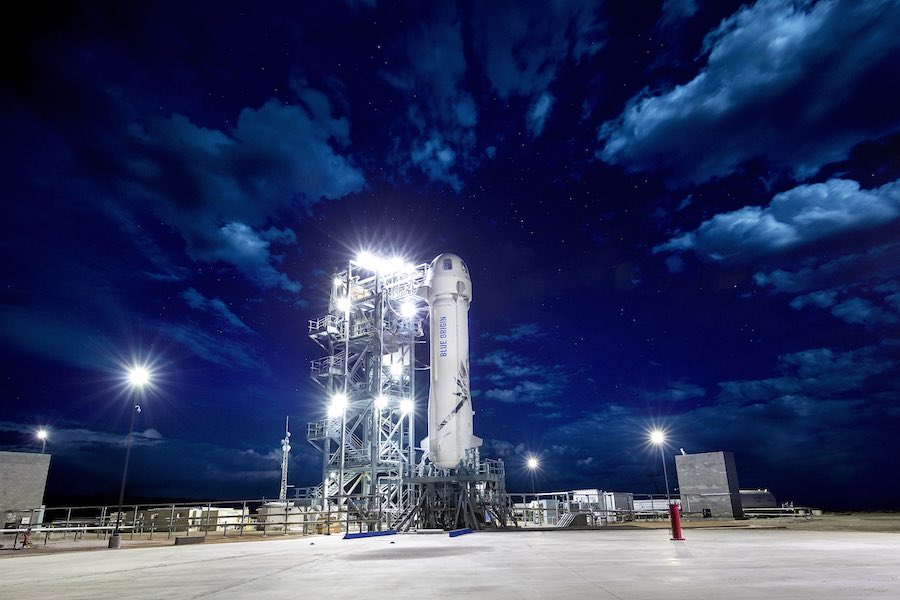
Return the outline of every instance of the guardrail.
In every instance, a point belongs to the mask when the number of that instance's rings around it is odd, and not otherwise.
[[[376,531],[382,527],[384,512],[372,498],[365,496],[347,496],[342,498],[333,498],[323,507],[306,500],[271,501],[263,500],[153,504],[132,504],[123,508],[118,528],[123,538],[148,540],[193,535],[231,537],[285,535],[313,535]],[[40,508],[6,511],[20,517],[0,530],[0,540],[18,545],[21,536],[28,534],[35,539],[43,538],[43,544],[59,540],[80,541],[91,535],[101,540],[107,538],[116,527],[117,507],[107,505]],[[36,516],[43,514],[43,522],[35,522]]]

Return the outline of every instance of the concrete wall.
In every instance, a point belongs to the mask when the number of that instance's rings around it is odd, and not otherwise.
[[[742,518],[743,514],[736,468],[733,452],[710,452],[696,454],[676,455],[676,469],[683,512],[702,515],[707,510],[712,518]]]
[[[38,508],[42,505],[50,463],[51,454],[45,454],[1,451],[0,456],[0,527],[12,522],[20,523],[23,516],[29,517],[29,509]],[[13,513],[12,511],[24,511],[24,512]]]

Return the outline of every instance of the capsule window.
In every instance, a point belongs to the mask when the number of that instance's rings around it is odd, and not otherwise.
[[[442,262],[442,270],[452,270],[452,259],[443,259]]]

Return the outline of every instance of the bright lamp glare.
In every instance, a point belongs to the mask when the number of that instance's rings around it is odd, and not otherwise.
[[[658,445],[662,444],[665,440],[665,435],[663,431],[659,430],[654,430],[650,432],[650,440],[652,444]]]
[[[340,311],[344,313],[348,313],[351,309],[352,303],[349,297],[344,296],[337,300],[337,306]]]
[[[533,457],[529,457],[527,460],[527,467],[532,470],[538,469],[539,463],[537,459],[538,458]]]
[[[128,370],[128,379],[130,384],[134,387],[142,387],[148,383],[150,378],[149,370],[142,366],[135,366]]]
[[[358,254],[356,258],[357,263],[364,268],[373,272],[378,270],[380,266],[381,260],[370,252],[363,251]]]
[[[413,266],[402,258],[396,256],[388,258],[383,258],[366,251],[358,253],[355,261],[358,265],[365,269],[376,273],[383,274],[412,270]]]
[[[342,393],[337,393],[331,399],[331,403],[329,407],[328,414],[329,417],[334,418],[341,416],[347,405],[347,396]]]
[[[400,402],[400,409],[403,414],[408,414],[413,411],[414,406],[412,400],[408,399],[405,399]]]
[[[333,284],[335,287],[339,287],[343,285],[343,280],[340,276],[335,276],[333,280]]]
[[[45,440],[48,438],[48,434],[47,430],[43,429],[41,429],[36,432],[36,437],[40,440]]]
[[[400,309],[400,313],[402,317],[409,319],[415,317],[417,312],[417,307],[415,303],[411,301],[407,300],[401,305]]]
[[[390,365],[390,373],[392,378],[398,379],[402,376],[403,372],[403,364],[399,362],[395,362]]]
[[[406,261],[399,257],[392,257],[387,259],[382,260],[379,266],[381,271],[386,273],[402,271],[406,265]]]
[[[386,396],[382,395],[375,396],[374,403],[376,410],[383,410],[387,406],[388,400]]]

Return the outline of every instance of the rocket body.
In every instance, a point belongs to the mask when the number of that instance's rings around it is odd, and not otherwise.
[[[471,278],[464,262],[457,255],[446,253],[434,258],[426,275],[424,293],[429,305],[431,350],[430,387],[428,409],[428,437],[422,441],[422,446],[429,454],[431,461],[439,468],[455,468],[465,459],[466,450],[480,446],[483,440],[473,435],[473,410],[470,391],[469,368],[468,312],[472,296]]]

